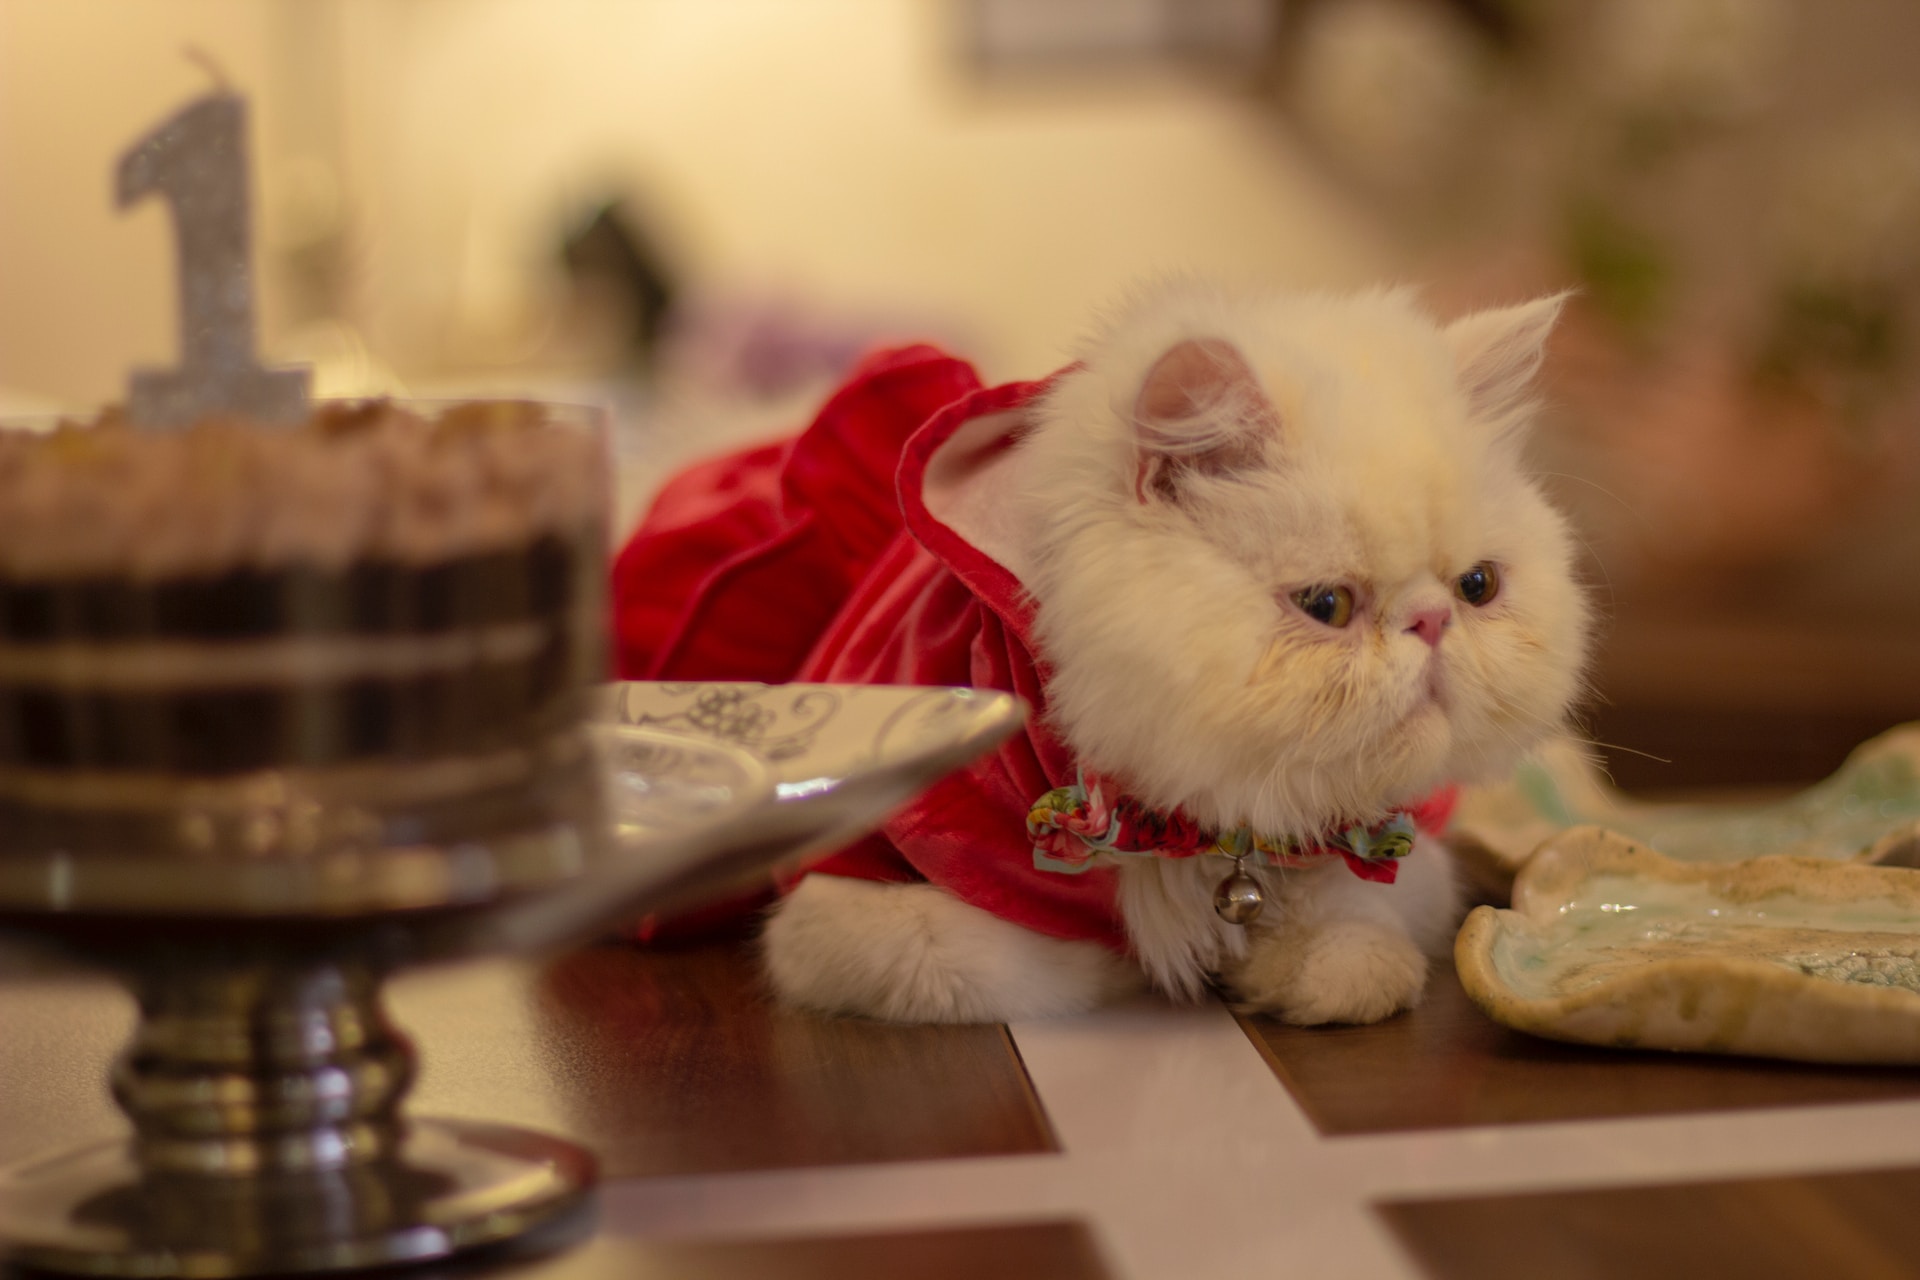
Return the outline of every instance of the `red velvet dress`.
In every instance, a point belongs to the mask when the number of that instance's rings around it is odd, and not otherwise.
[[[1016,576],[930,514],[922,497],[929,463],[968,422],[1025,406],[1045,384],[1020,382],[985,389],[971,367],[928,346],[879,353],[862,364],[799,437],[725,456],[684,471],[666,486],[615,562],[613,580],[618,672],[624,679],[805,681],[986,687],[1014,692],[1034,708],[1026,728],[991,755],[937,785],[867,839],[814,865],[811,872],[940,884],[970,903],[1038,932],[1126,949],[1110,868],[1066,876],[1036,869],[1024,819],[1036,798],[1075,779],[1073,758],[1046,726],[1042,674],[1030,643],[1031,605]],[[967,447],[988,454],[1012,445],[1012,431]]]

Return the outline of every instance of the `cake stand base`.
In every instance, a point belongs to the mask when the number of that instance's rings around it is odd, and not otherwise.
[[[19,1266],[92,1276],[209,1278],[320,1272],[429,1260],[515,1238],[559,1220],[584,1205],[596,1175],[593,1157],[572,1144],[524,1130],[455,1120],[415,1120],[393,1157],[335,1168],[242,1177],[195,1173],[142,1173],[127,1142],[106,1142],[31,1160],[0,1170],[0,1260]]]

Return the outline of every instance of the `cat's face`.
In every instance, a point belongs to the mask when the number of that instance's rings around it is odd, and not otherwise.
[[[1054,390],[1026,444],[1036,482],[1025,496],[1045,531],[1034,583],[1040,643],[1052,670],[1051,715],[1087,766],[1122,777],[1150,805],[1182,805],[1203,821],[1301,833],[1378,814],[1441,783],[1495,774],[1560,722],[1578,687],[1586,650],[1587,608],[1571,576],[1569,535],[1521,468],[1515,424],[1557,301],[1474,316],[1441,330],[1398,294],[1233,302],[1199,295],[1159,299],[1125,320]]]

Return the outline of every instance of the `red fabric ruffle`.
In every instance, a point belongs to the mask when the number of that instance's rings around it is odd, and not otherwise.
[[[1038,718],[1045,705],[1041,676],[1028,639],[1031,607],[1015,576],[929,515],[919,497],[926,464],[940,444],[975,417],[1024,405],[1045,385],[1025,382],[984,389],[972,368],[923,345],[880,354],[864,362],[797,439],[741,451],[691,468],[667,484],[618,557],[613,572],[617,668],[621,679],[738,680],[973,686],[1015,692],[1037,712],[1025,730],[982,760],[940,782],[867,839],[816,864],[811,871],[893,881],[930,880],[990,912],[1044,933],[1126,949],[1109,870],[1062,878],[1034,871],[1023,819],[1034,797],[1073,777],[1071,756]]]

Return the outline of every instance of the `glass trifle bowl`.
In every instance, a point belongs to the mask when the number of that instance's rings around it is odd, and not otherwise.
[[[582,1203],[596,1175],[588,1153],[554,1138],[491,1125],[406,1116],[414,1055],[381,1008],[381,982],[406,964],[564,942],[714,851],[767,785],[754,760],[721,747],[627,739],[627,765],[651,771],[650,809],[622,816],[623,843],[604,815],[603,750],[587,720],[590,690],[603,676],[606,501],[605,427],[597,410],[519,401],[424,404],[372,401],[318,403],[302,425],[269,428],[227,417],[167,431],[131,427],[111,411],[92,423],[0,425],[0,942],[10,963],[84,964],[114,972],[137,996],[141,1021],[111,1080],[133,1134],[0,1169],[0,1258],[89,1275],[230,1275],[322,1270],[428,1258],[511,1237],[565,1215]]]

